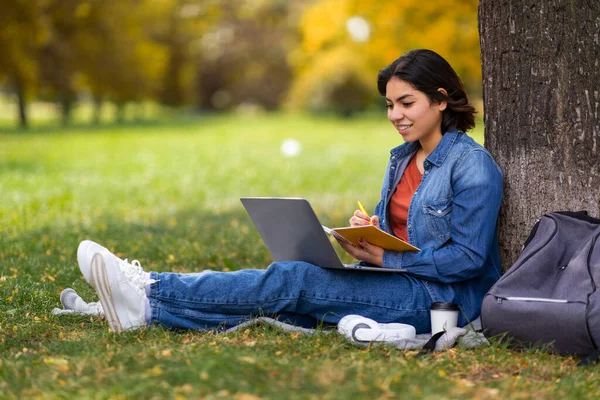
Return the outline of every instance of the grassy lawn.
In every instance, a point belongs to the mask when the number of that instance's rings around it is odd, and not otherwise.
[[[321,332],[308,336],[281,332],[269,326],[257,326],[230,334],[175,332],[158,327],[116,335],[109,332],[105,321],[88,317],[50,317],[51,308],[60,306],[59,293],[70,286],[88,300],[97,300],[81,275],[75,262],[78,242],[90,237],[124,257],[139,259],[146,270],[192,272],[204,269],[229,270],[267,267],[271,258],[240,203],[239,196],[297,196],[309,199],[322,222],[336,226],[345,226],[359,199],[371,210],[376,204],[389,149],[400,140],[384,117],[343,120],[282,115],[256,117],[232,116],[207,117],[179,122],[122,127],[54,129],[39,128],[29,133],[0,129],[0,398],[205,398],[209,399],[306,398],[476,398],[521,399],[594,398],[600,395],[600,375],[595,367],[577,368],[575,359],[550,355],[542,351],[516,352],[496,343],[486,348],[448,351],[415,360],[415,353],[379,346],[355,347],[336,334]],[[300,141],[303,150],[297,157],[285,158],[279,148],[286,137]],[[482,142],[481,130],[473,134]]]

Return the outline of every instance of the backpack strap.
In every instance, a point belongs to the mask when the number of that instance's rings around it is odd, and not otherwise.
[[[596,224],[600,224],[600,219],[599,219],[589,216],[588,212],[584,210],[580,211],[561,211],[555,212],[555,214],[559,214],[567,216],[573,218],[585,221],[591,223]]]
[[[580,211],[561,211],[551,212],[543,216],[549,217],[553,214],[561,215],[580,220],[585,221],[589,223],[600,225],[600,219],[594,218],[590,216],[587,211],[584,210]],[[522,247],[522,251],[526,248],[535,236],[537,232],[541,218],[536,220],[536,221]]]
[[[439,338],[444,334],[447,333],[444,331],[440,331],[433,335],[432,336],[427,343],[423,346],[421,350],[415,357],[415,358],[419,358],[425,355],[434,351],[435,349],[436,343]]]

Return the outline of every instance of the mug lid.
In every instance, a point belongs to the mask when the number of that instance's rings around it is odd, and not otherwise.
[[[433,302],[430,307],[430,310],[436,310],[455,311],[459,311],[459,307],[456,303],[446,302]]]

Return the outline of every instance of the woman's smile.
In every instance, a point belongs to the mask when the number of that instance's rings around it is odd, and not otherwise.
[[[398,131],[401,135],[404,135],[408,133],[408,131],[412,125],[413,124],[396,124],[395,126]]]

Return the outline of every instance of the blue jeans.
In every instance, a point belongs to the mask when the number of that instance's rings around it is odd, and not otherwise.
[[[283,321],[306,327],[316,327],[320,322],[335,324],[344,316],[350,314],[359,314],[383,323],[398,322],[414,325],[418,333],[430,332],[429,308],[433,298],[423,281],[402,273],[384,273],[327,269],[303,262],[278,262],[272,264],[265,270],[250,269],[231,272],[206,271],[199,274],[151,273],[151,278],[158,281],[150,285],[148,298],[151,308],[151,323],[159,323],[169,328],[201,330],[230,328],[256,316],[271,316]],[[437,299],[434,301],[453,301],[453,299]]]

